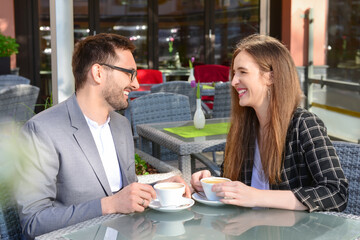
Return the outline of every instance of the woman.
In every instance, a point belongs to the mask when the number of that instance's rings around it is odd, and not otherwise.
[[[218,196],[226,197],[220,201],[224,203],[247,207],[266,207],[296,210],[321,211],[343,211],[347,206],[348,185],[334,148],[327,134],[324,124],[316,115],[298,107],[301,97],[301,92],[296,68],[288,50],[277,40],[268,36],[252,35],[240,41],[233,55],[231,71],[232,85],[232,109],[231,124],[227,140],[224,162],[222,166],[222,175],[234,181],[214,185],[213,189]],[[193,174],[191,182],[195,190],[201,191],[200,178],[211,176],[210,172],[205,170]]]

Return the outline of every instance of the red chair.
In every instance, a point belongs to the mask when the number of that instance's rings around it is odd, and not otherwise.
[[[152,84],[163,83],[163,77],[161,71],[153,69],[138,69],[137,72],[137,77],[139,84]]]
[[[204,65],[199,65],[194,67],[194,75],[197,83],[198,82],[202,83],[217,82],[228,82],[229,80],[229,75],[230,67],[221,65],[211,64],[208,64]],[[214,98],[213,96],[204,96],[203,95],[202,100],[211,110],[213,108],[213,104]]]

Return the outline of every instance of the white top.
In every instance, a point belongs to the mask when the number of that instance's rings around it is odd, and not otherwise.
[[[108,117],[107,121],[102,125],[98,125],[98,123],[88,118],[84,115],[93,137],[97,147],[104,169],[106,173],[109,184],[112,192],[117,192],[122,188],[122,184],[121,171],[113,139],[109,125],[110,117]]]
[[[256,139],[255,144],[254,163],[253,165],[251,183],[251,187],[252,187],[263,190],[269,190],[269,183],[268,179],[265,178],[265,176],[262,165],[261,160],[261,158],[257,141]]]

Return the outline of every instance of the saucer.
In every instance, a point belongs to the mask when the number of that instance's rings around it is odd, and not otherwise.
[[[201,195],[197,193],[193,193],[192,196],[192,198],[198,202],[200,202],[200,203],[212,206],[219,206],[226,205],[220,201],[211,201],[206,198],[206,197]],[[204,193],[201,194],[205,195]]]
[[[189,198],[185,198],[183,197],[180,204],[177,206],[167,206],[165,207],[161,206],[160,201],[157,199],[151,201],[149,205],[150,208],[158,211],[165,212],[177,212],[188,208],[194,205],[194,200]]]

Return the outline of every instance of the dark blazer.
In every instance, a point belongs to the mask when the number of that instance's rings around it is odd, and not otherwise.
[[[25,142],[24,160],[19,170],[19,182],[17,190],[17,199],[22,227],[25,235],[30,238],[92,218],[102,216],[101,198],[112,195],[108,181],[93,137],[74,94],[69,99],[38,114],[28,121],[23,127],[22,131]],[[135,174],[133,138],[130,125],[126,118],[115,112],[110,112],[110,128],[113,137],[121,171],[123,187],[138,180]]]
[[[323,122],[314,114],[304,109],[297,108],[290,123],[287,134],[285,156],[283,160],[283,168],[281,174],[282,181],[278,184],[271,185],[269,189],[278,190],[291,190],[299,201],[303,204],[308,207],[310,212],[315,211],[344,211],[347,205],[348,193],[348,183],[340,164],[340,161],[330,140]],[[253,158],[247,159],[244,170],[242,168],[240,181],[250,186],[251,182],[253,163]]]

